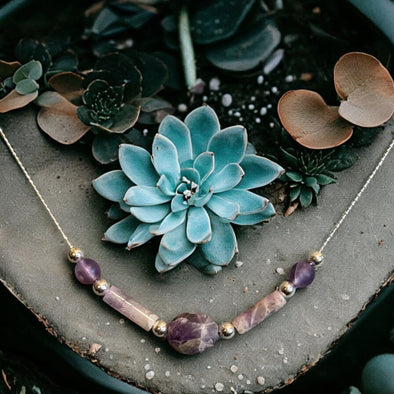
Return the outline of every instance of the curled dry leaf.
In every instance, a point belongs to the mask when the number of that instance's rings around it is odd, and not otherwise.
[[[80,99],[84,90],[83,85],[83,77],[75,73],[71,72],[63,72],[55,75],[50,78],[48,82],[50,86],[68,100],[72,102]]]
[[[37,121],[40,128],[52,138],[63,144],[72,144],[77,141],[90,130],[90,126],[84,124],[77,116],[76,106],[70,102],[57,92],[46,92],[39,96],[36,102],[41,108],[37,116]]]
[[[284,127],[288,132],[297,142],[306,147],[312,149],[323,149],[332,148],[341,144],[348,140],[351,136],[353,132],[353,125],[340,117],[338,113],[338,107],[328,106],[323,99],[318,93],[307,90],[293,90],[284,94],[279,101],[278,106],[278,111],[279,117]]]
[[[38,91],[29,94],[23,95],[19,94],[14,88],[11,92],[0,100],[0,113],[5,113],[25,106],[34,100],[35,100],[38,95]]]
[[[394,84],[389,72],[375,57],[361,52],[351,52],[341,57],[336,64],[334,70],[334,78],[335,88],[342,101],[339,108],[339,113],[341,117],[356,125],[363,127],[376,127],[387,121],[394,114]]]
[[[21,63],[20,63],[17,61],[12,62],[8,62],[1,60],[0,61],[0,78],[3,79],[13,75],[16,70],[20,67],[21,67]]]

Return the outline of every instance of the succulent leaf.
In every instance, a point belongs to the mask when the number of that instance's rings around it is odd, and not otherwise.
[[[123,201],[125,194],[129,188],[133,186],[133,184],[123,171],[119,170],[113,170],[102,175],[94,180],[92,184],[95,190],[102,196],[107,199],[111,201],[118,202]]]
[[[139,220],[130,215],[108,228],[104,235],[104,240],[112,242],[118,244],[123,244],[128,242],[130,235],[130,233],[135,231],[139,224]]]
[[[264,158],[260,158],[252,153],[244,154],[255,151],[248,146],[245,129],[239,125],[220,131],[219,122],[216,115],[211,108],[205,106],[195,110],[187,116],[184,123],[170,115],[164,120],[153,140],[152,157],[145,149],[122,143],[119,149],[120,172],[127,181],[122,186],[122,190],[108,192],[107,198],[122,199],[119,203],[121,210],[129,211],[132,216],[141,223],[134,232],[129,232],[128,249],[136,247],[157,235],[162,236],[155,265],[160,272],[165,272],[173,268],[184,260],[190,258],[192,264],[206,273],[213,274],[220,271],[220,267],[229,264],[237,250],[237,244],[232,224],[255,224],[268,219],[275,214],[274,206],[265,198],[249,191],[249,187],[257,187],[270,182],[283,171],[281,167]],[[111,188],[110,182],[95,181],[105,187]],[[242,187],[238,188],[247,170],[247,178]],[[99,190],[100,194],[105,195],[106,191]],[[260,172],[257,176],[253,171]]]
[[[313,192],[311,188],[305,186],[301,186],[301,190],[299,199],[300,201],[301,206],[304,208],[308,207],[312,202],[313,196]]]

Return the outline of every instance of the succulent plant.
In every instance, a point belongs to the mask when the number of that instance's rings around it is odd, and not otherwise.
[[[152,155],[142,148],[128,144],[122,144],[119,149],[120,170],[109,171],[93,181],[93,186],[100,195],[116,203],[110,210],[113,217],[127,216],[113,225],[105,232],[104,239],[119,244],[127,243],[127,248],[131,249],[141,245],[156,236],[162,236],[155,263],[156,269],[160,272],[169,271],[186,259],[204,273],[215,274],[231,261],[237,251],[237,243],[232,224],[245,225],[259,223],[276,214],[273,205],[265,198],[248,190],[267,185],[284,172],[280,166],[266,158],[255,155],[248,144],[246,129],[241,126],[233,126],[220,130],[219,121],[214,111],[207,105],[193,110],[185,119],[184,123],[172,115],[165,116],[152,143]]]
[[[0,61],[0,113],[8,112],[14,109],[20,108],[32,102],[38,95],[39,85],[37,81],[42,77],[42,64],[38,61],[33,60],[22,65],[18,62],[8,62]]]
[[[321,187],[331,183],[335,183],[335,179],[333,175],[329,170],[335,164],[331,158],[332,152],[325,154],[321,151],[300,151],[286,150],[281,148],[281,156],[284,164],[288,169],[285,174],[281,175],[280,180],[289,183],[290,189],[289,195],[291,203],[298,201],[303,209],[308,207],[313,201],[317,203]]]

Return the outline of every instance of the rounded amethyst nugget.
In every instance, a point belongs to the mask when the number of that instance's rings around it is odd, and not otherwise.
[[[215,344],[219,337],[218,332],[218,325],[207,314],[191,313],[183,313],[174,318],[168,325],[167,340],[170,346],[179,353],[189,355],[201,353]]]
[[[74,273],[77,280],[82,284],[88,285],[92,284],[100,278],[101,272],[99,264],[95,260],[87,258],[79,258],[75,266]]]
[[[297,263],[293,265],[290,271],[288,276],[288,280],[294,284],[296,288],[302,288],[306,287],[312,283],[314,279],[315,275],[315,271],[313,266],[310,261],[303,261]]]

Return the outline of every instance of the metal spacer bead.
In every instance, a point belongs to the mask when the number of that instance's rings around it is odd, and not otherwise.
[[[235,333],[235,329],[234,325],[230,322],[224,322],[220,324],[218,328],[218,332],[219,336],[223,339],[230,339],[234,337]]]
[[[311,253],[310,258],[309,256],[310,262],[311,260],[314,265],[315,270],[316,269],[320,268],[323,263],[324,259],[324,257],[322,253],[318,251],[314,251],[316,252]]]
[[[165,337],[167,333],[167,324],[164,320],[160,319],[156,321],[153,326],[152,329],[153,334],[158,337],[161,338]]]
[[[289,298],[293,296],[295,294],[296,290],[296,288],[294,284],[290,281],[284,281],[279,285],[278,289],[282,294],[285,298]]]
[[[104,279],[100,279],[96,281],[95,281],[92,286],[94,293],[99,296],[104,296],[106,289],[107,291],[110,287],[110,284]]]
[[[71,247],[68,252],[68,253],[67,257],[70,262],[75,263],[76,263],[78,259],[83,258],[83,252],[80,248],[76,247]]]

